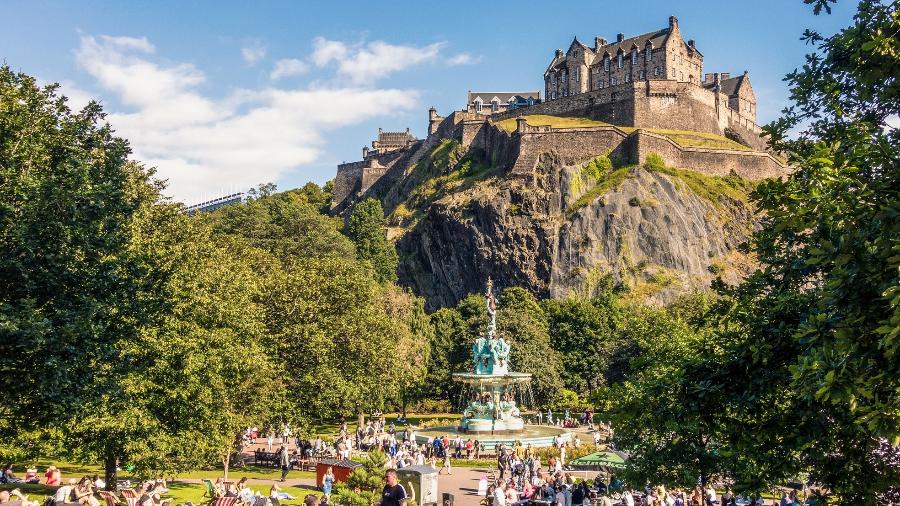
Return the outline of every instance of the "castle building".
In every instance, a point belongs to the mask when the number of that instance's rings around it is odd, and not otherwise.
[[[627,38],[620,32],[613,43],[597,36],[591,48],[575,38],[565,53],[558,49],[545,71],[543,98],[540,92],[468,92],[466,107],[442,117],[433,106],[428,112],[428,136],[419,141],[408,132],[379,132],[377,140],[363,150],[363,160],[339,165],[334,185],[332,208],[335,213],[345,212],[358,197],[384,194],[406,175],[405,170],[447,138],[457,139],[460,146],[507,173],[536,185],[541,154],[552,153],[565,165],[582,164],[605,152],[625,164],[640,164],[651,153],[661,156],[667,165],[713,175],[735,174],[751,180],[782,176],[789,171],[784,161],[771,152],[757,122],[757,101],[747,72],[732,78],[729,73],[703,73],[703,56],[693,40],[683,40],[676,17],[670,16],[667,28]],[[528,123],[532,116],[568,117],[595,120],[579,125]],[[515,118],[515,128],[511,130],[509,119]],[[671,133],[679,130],[678,139]]]
[[[545,93],[546,100],[550,101],[640,81],[666,80],[681,83],[688,83],[727,95],[729,99],[726,105],[754,124],[756,120],[756,100],[746,72],[740,77],[730,79],[726,73],[720,78],[713,78],[714,74],[707,74],[703,80],[703,55],[697,48],[694,40],[684,40],[680,31],[677,18],[670,15],[667,28],[627,38],[620,32],[612,43],[601,37],[595,37],[593,47],[589,47],[575,38],[566,52],[558,49],[544,73]]]
[[[494,114],[531,106],[541,103],[540,92],[536,91],[526,92],[474,92],[469,90],[467,97],[467,112],[479,114]]]
[[[417,141],[416,137],[410,133],[410,129],[408,127],[405,132],[386,132],[379,128],[376,140],[371,141],[373,154],[384,154],[396,151],[408,149],[413,144]],[[368,154],[368,148],[363,148],[363,159],[367,158]]]

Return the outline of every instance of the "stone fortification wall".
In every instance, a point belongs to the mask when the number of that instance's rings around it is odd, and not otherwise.
[[[334,209],[344,202],[352,195],[358,194],[361,185],[363,168],[369,163],[365,161],[338,164],[332,195],[332,201],[331,208]]]
[[[615,127],[573,128],[558,129],[526,126],[517,131],[520,141],[519,155],[511,167],[511,172],[516,175],[526,176],[531,175],[541,153],[554,151],[566,166],[582,163],[601,154],[608,153],[610,157],[618,160],[623,164],[638,163],[634,156],[634,149],[627,133]]]
[[[483,150],[484,156],[507,170],[508,174],[528,180],[534,177],[536,165],[542,153],[555,152],[565,165],[575,165],[586,162],[599,155],[607,154],[620,165],[643,163],[649,153],[660,153],[668,166],[691,170],[708,175],[725,176],[733,173],[750,180],[772,177],[780,177],[788,173],[785,164],[768,152],[686,147],[680,145],[665,136],[639,129],[629,133],[614,126],[570,128],[555,128],[544,126],[530,126],[520,121],[515,132],[509,133],[486,121],[479,126],[474,122],[463,124],[471,129],[472,148]]]
[[[651,153],[657,153],[662,156],[667,166],[688,169],[713,176],[726,176],[733,173],[749,180],[784,176],[787,172],[786,165],[770,153],[763,151],[744,151],[690,147],[682,147],[667,137],[642,130],[632,133],[634,140],[634,158],[642,162]]]
[[[767,147],[760,137],[761,129],[750,119],[727,107],[728,97],[721,93],[705,88],[694,83],[669,80],[647,80],[625,83],[542,103],[529,107],[492,115],[490,119],[494,121],[526,115],[582,116],[620,126],[685,130],[725,135],[727,127],[733,130],[753,149],[763,150]]]
[[[354,197],[364,194],[374,185],[400,160],[409,154],[409,149],[383,153],[370,152],[365,160],[340,164],[338,165],[332,197],[332,210],[340,207]]]

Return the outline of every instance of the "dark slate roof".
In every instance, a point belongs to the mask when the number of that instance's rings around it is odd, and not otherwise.
[[[467,98],[469,104],[473,103],[477,97],[481,97],[483,103],[490,104],[492,99],[496,96],[500,101],[500,103],[508,103],[511,98],[516,98],[517,101],[521,100],[526,102],[529,97],[535,100],[540,100],[540,92],[536,91],[528,92],[475,92],[469,91]]]
[[[654,48],[659,48],[663,46],[669,34],[669,28],[663,29],[624,39],[620,42],[616,41],[601,47],[596,52],[595,62],[602,61],[604,54],[608,52],[611,57],[615,57],[620,48],[623,53],[629,53],[634,46],[639,50],[643,50],[649,40]]]
[[[383,131],[378,133],[378,142],[386,144],[403,144],[407,141],[415,141],[416,139],[410,132],[385,132]]]
[[[741,75],[723,80],[720,83],[720,88],[721,92],[729,96],[736,95],[739,89],[743,82],[745,75]]]

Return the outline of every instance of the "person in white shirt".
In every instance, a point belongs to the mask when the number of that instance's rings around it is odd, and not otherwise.
[[[630,491],[626,490],[622,496],[623,502],[625,506],[634,506],[634,499]]]
[[[67,485],[59,487],[56,492],[53,499],[57,502],[71,502],[71,493],[74,487],[77,483],[75,479],[68,479]]]
[[[493,506],[507,506],[506,493],[506,483],[502,480],[497,483],[494,491],[493,498]]]
[[[707,499],[709,504],[714,504],[717,500],[717,496],[715,490],[712,485],[708,485],[708,487],[706,491]]]

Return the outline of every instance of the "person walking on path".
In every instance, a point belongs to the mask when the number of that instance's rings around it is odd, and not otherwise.
[[[281,482],[285,482],[290,468],[290,461],[289,456],[287,450],[285,446],[281,446],[279,450],[279,460],[281,467]]]
[[[443,461],[443,465],[438,474],[440,474],[446,469],[448,475],[452,475],[451,459],[451,455],[449,449],[444,451]]]

